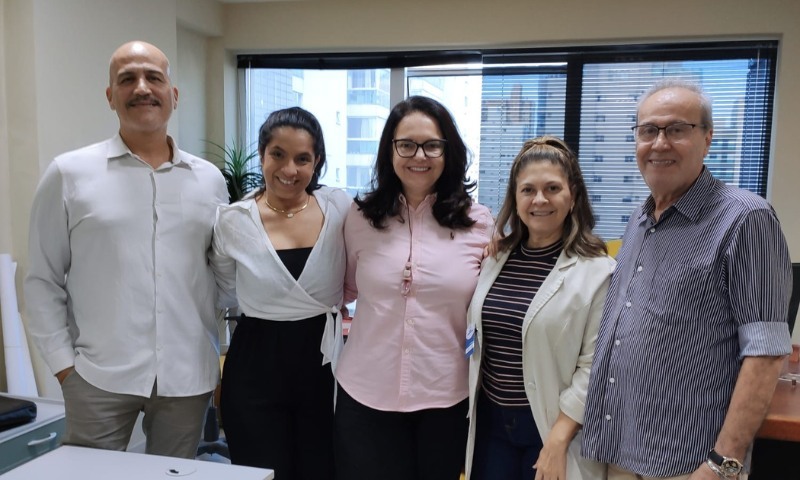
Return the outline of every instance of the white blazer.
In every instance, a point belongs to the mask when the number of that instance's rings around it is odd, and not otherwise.
[[[522,325],[522,349],[523,377],[526,393],[541,439],[546,439],[561,410],[578,423],[583,423],[588,382],[600,320],[611,274],[616,263],[610,256],[591,258],[569,257],[562,251],[553,269],[546,278],[529,306]],[[482,332],[481,319],[484,300],[511,253],[507,250],[497,258],[489,257],[484,261],[476,290],[468,311],[468,326],[475,329],[475,350],[470,358],[469,379],[469,406],[470,428],[467,447],[466,472],[469,480],[475,439],[476,402],[480,381],[482,350]],[[584,459],[580,455],[582,431],[578,431],[567,450],[567,480],[602,480],[606,478],[605,465]]]

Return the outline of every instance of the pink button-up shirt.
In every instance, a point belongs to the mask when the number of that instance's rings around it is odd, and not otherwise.
[[[467,230],[453,230],[440,226],[433,216],[431,208],[435,197],[429,196],[415,209],[409,209],[410,221],[401,224],[396,218],[389,219],[385,230],[374,230],[353,203],[345,223],[345,238],[347,253],[347,271],[345,285],[345,301],[357,300],[357,307],[351,329],[336,370],[336,378],[343,388],[358,402],[377,410],[405,412],[453,406],[468,396],[468,363],[465,354],[466,312],[477,282],[484,249],[490,238],[494,220],[486,206],[474,204],[468,214],[477,222]],[[403,296],[403,271],[407,262],[411,264],[411,280],[407,295]]]

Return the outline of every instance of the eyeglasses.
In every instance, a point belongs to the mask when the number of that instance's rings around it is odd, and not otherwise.
[[[442,139],[437,139],[429,140],[423,143],[419,143],[406,139],[394,139],[393,141],[396,152],[400,157],[407,158],[413,158],[417,153],[419,148],[421,147],[426,157],[435,158],[441,157],[444,153],[446,144],[446,140]]]
[[[664,131],[666,139],[672,142],[678,142],[687,139],[694,128],[697,127],[705,128],[704,124],[695,124],[680,122],[661,127],[650,124],[637,125],[631,128],[637,141],[643,143],[650,143],[656,141],[661,131]]]

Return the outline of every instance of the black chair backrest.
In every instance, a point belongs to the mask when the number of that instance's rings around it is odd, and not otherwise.
[[[790,334],[793,333],[794,326],[798,311],[798,306],[800,303],[800,263],[792,263],[793,282],[792,291],[789,304],[788,321]]]

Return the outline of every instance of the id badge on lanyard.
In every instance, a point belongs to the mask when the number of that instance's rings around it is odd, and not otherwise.
[[[475,344],[476,339],[475,337],[476,333],[476,329],[474,324],[470,324],[472,325],[468,325],[466,333],[465,352],[465,356],[468,358],[474,354]]]

